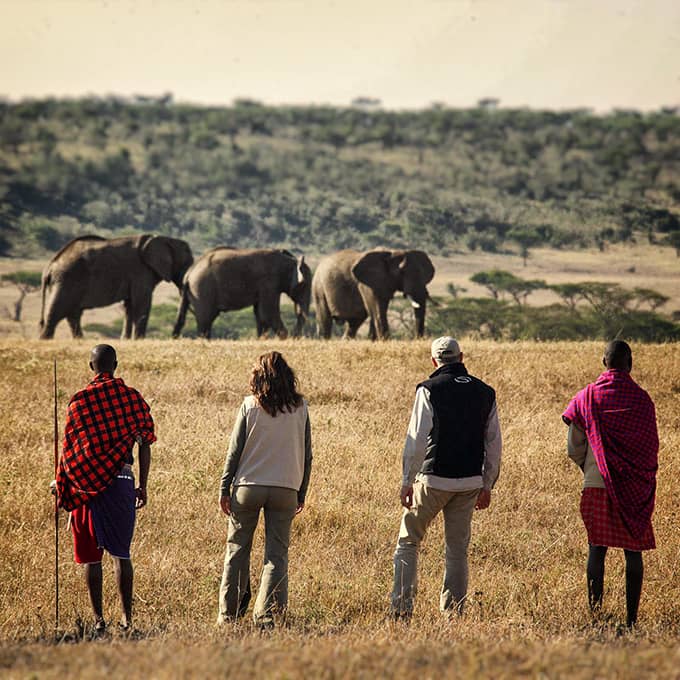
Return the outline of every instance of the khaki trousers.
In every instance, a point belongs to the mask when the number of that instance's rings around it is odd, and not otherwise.
[[[440,610],[445,611],[455,608],[458,613],[462,613],[468,585],[468,567],[467,554],[471,531],[471,520],[479,490],[452,492],[435,489],[416,481],[414,488],[412,509],[404,510],[394,560],[394,583],[391,599],[392,614],[409,616],[412,612],[417,588],[417,551],[430,523],[439,512],[443,512],[446,549],[445,570],[440,599]]]
[[[290,488],[254,485],[236,487],[232,494],[225,561],[219,595],[219,607],[218,622],[234,619],[245,612],[250,592],[250,556],[254,533],[259,519],[260,509],[264,509],[265,533],[265,547],[263,569],[258,594],[252,614],[257,624],[273,622],[273,613],[286,611],[288,596],[288,552],[291,526],[297,506],[297,492]]]

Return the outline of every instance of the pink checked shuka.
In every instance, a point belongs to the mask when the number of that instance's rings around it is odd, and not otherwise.
[[[654,507],[659,444],[654,404],[646,391],[637,385],[626,370],[610,369],[601,374],[595,383],[589,384],[574,397],[562,416],[567,424],[573,422],[585,432],[612,504],[621,517],[624,524],[634,538],[640,538],[649,527]]]

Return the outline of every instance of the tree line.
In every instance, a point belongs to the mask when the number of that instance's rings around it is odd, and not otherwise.
[[[328,252],[346,247],[422,248],[439,255],[476,249],[519,252],[525,259],[533,246],[582,247],[643,238],[680,249],[680,115],[671,108],[653,112],[617,111],[602,116],[583,109],[559,112],[480,106],[465,110],[436,105],[420,111],[388,111],[373,107],[269,106],[243,99],[225,108],[174,103],[171,96],[129,100],[117,97],[0,102],[0,254],[29,256],[55,250],[74,236],[92,232],[108,237],[145,230],[185,238],[196,253],[215,245],[283,247]]]

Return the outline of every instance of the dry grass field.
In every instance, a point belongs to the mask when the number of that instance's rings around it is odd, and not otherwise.
[[[470,598],[465,618],[445,621],[436,608],[444,558],[441,523],[432,526],[422,551],[420,591],[413,623],[407,627],[386,619],[392,555],[399,523],[400,453],[416,383],[429,373],[428,342],[213,341],[119,341],[119,375],[142,392],[151,404],[159,438],[153,450],[148,507],[140,512],[133,552],[136,570],[136,639],[53,644],[53,507],[47,488],[52,475],[52,359],[58,359],[60,419],[70,395],[88,381],[87,359],[93,340],[41,342],[16,338],[0,340],[0,454],[4,463],[0,475],[0,677],[270,677],[291,678],[456,677],[627,678],[680,676],[680,602],[678,512],[680,505],[680,353],[674,345],[635,346],[634,375],[656,400],[661,442],[655,527],[659,549],[648,554],[638,630],[620,635],[616,625],[624,619],[623,555],[615,550],[608,558],[604,616],[594,622],[587,611],[585,592],[586,537],[578,513],[580,473],[565,456],[565,428],[558,417],[572,394],[599,373],[602,343],[506,344],[465,340],[468,369],[496,387],[505,444],[503,465],[490,510],[475,513],[470,554]],[[290,560],[290,610],[287,626],[262,638],[248,620],[219,631],[213,626],[227,525],[217,504],[218,484],[233,417],[244,395],[250,366],[259,352],[279,347],[294,367],[310,404],[315,456],[307,507],[294,523]],[[89,618],[86,590],[71,556],[71,544],[62,515],[60,563],[62,632],[74,632],[78,617]],[[110,559],[105,561],[105,616],[115,623],[119,614]],[[259,528],[254,549],[253,574],[256,586],[263,539]]]

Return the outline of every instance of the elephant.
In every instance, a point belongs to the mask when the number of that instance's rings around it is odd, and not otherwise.
[[[434,266],[425,252],[418,250],[393,250],[376,249],[366,252],[343,250],[324,257],[320,262],[313,277],[312,289],[316,310],[318,336],[330,338],[333,320],[345,324],[344,338],[353,338],[365,318],[370,317],[369,337],[373,340],[389,338],[387,315],[388,305],[396,291],[401,291],[409,298],[414,309],[417,337],[423,337],[426,306],[429,295],[426,286],[434,275]]]
[[[184,325],[187,309],[192,309],[196,318],[198,335],[209,339],[213,322],[220,312],[237,310],[253,305],[258,337],[266,334],[271,330],[284,339],[288,334],[280,315],[280,294],[285,293],[294,301],[297,320],[294,335],[299,335],[309,312],[311,297],[311,270],[305,262],[303,256],[298,259],[291,253],[285,250],[269,249],[238,249],[222,246],[206,252],[198,259],[184,277],[181,298],[173,334],[175,338],[179,336]]]
[[[154,288],[161,280],[172,281],[180,289],[184,274],[194,261],[191,249],[185,241],[173,238],[144,234],[136,236],[107,239],[97,236],[82,236],[71,241],[55,254],[43,272],[42,281],[41,339],[53,338],[56,325],[66,317],[74,338],[82,337],[81,318],[83,310],[105,306],[123,300],[125,311],[125,319],[121,338],[141,338],[145,336]],[[50,295],[46,306],[46,299],[49,291]]]

